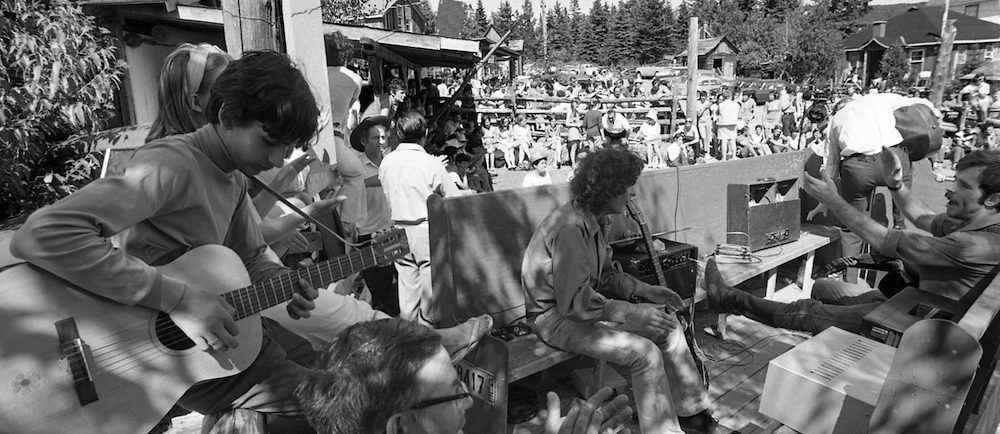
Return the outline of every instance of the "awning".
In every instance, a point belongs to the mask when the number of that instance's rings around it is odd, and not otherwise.
[[[478,41],[442,37],[438,36],[386,30],[364,26],[324,23],[324,34],[339,32],[349,39],[363,44],[373,42],[380,46],[382,50],[388,50],[413,64],[424,67],[436,66],[455,67],[463,68],[472,66],[479,61],[481,55]],[[387,60],[392,61],[391,55],[387,55]]]

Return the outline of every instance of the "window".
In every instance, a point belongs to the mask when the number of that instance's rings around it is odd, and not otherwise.
[[[991,44],[986,44],[983,48],[983,58],[986,60],[992,60],[994,59],[995,47]]]
[[[975,4],[971,5],[966,5],[964,9],[964,14],[973,17],[978,17],[979,8],[979,4]]]
[[[910,59],[910,63],[919,63],[923,61],[924,54],[924,50],[920,49],[921,50],[914,50],[910,51],[909,55]]]

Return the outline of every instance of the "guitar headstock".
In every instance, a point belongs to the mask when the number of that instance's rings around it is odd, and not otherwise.
[[[645,218],[640,208],[637,204],[634,199],[629,199],[626,204],[626,208],[631,217],[641,224],[645,224]]]
[[[391,228],[376,233],[371,242],[370,246],[373,250],[376,262],[381,266],[386,266],[409,253],[410,249],[405,232],[402,228]]]

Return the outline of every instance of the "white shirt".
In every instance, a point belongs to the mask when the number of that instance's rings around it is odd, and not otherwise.
[[[740,111],[740,104],[729,98],[718,104],[719,118],[716,124],[725,126],[734,125],[738,123]]]
[[[548,185],[552,185],[552,180],[548,171],[545,175],[538,175],[537,171],[533,170],[527,173],[523,179],[521,186],[524,187],[531,187]]]
[[[896,128],[894,111],[899,108],[916,104],[923,104],[933,108],[928,100],[921,98],[911,98],[892,93],[878,93],[862,96],[848,103],[831,118],[829,139],[830,153],[836,152],[839,157],[846,157],[857,153],[872,155],[880,153],[883,146],[894,146],[904,139]]]
[[[639,126],[639,132],[643,137],[643,142],[647,144],[658,144],[662,142],[660,136],[662,131],[661,126],[657,123],[649,124],[648,122],[644,122],[643,124]]]
[[[388,200],[381,186],[366,186],[365,190],[367,202],[367,217],[357,224],[358,233],[361,235],[368,235],[391,226],[391,221]],[[379,175],[379,166],[370,160],[364,152],[355,152],[363,166],[362,168],[365,179]]]
[[[391,219],[399,221],[417,221],[427,218],[426,200],[429,196],[436,193],[446,197],[457,196],[462,194],[449,176],[444,164],[440,159],[427,153],[421,145],[413,143],[400,143],[396,149],[383,158],[379,171],[379,177],[389,204]]]

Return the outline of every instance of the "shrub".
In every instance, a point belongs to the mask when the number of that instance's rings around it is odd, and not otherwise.
[[[102,130],[114,109],[114,97],[126,64],[116,58],[114,41],[108,30],[96,25],[94,18],[84,14],[80,7],[67,1],[51,0],[0,0],[0,220],[31,211],[71,193],[91,179],[100,162],[84,145],[67,141],[70,137]]]

